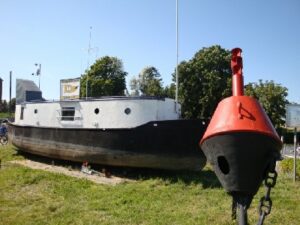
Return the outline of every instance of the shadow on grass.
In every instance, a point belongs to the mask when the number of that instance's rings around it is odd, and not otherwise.
[[[114,176],[136,180],[160,179],[164,182],[173,184],[178,183],[183,183],[187,185],[192,184],[202,184],[202,188],[220,188],[221,185],[214,172],[210,169],[206,167],[200,171],[175,171],[154,169],[142,168],[135,168],[119,167],[103,165],[95,164],[90,164],[91,169],[101,172],[105,171]],[[26,159],[50,165],[54,165],[61,166],[74,170],[81,170],[82,163],[50,158],[42,156],[35,155],[21,151],[17,149],[16,155],[20,155]]]
[[[202,184],[203,189],[204,188],[219,188],[222,186],[221,185],[213,171],[207,168],[204,169],[200,171],[173,171],[153,169],[131,169],[128,174],[127,176],[132,179],[142,180],[155,179],[160,179],[165,182],[168,183],[174,184],[175,183],[183,183],[187,185],[192,184]]]

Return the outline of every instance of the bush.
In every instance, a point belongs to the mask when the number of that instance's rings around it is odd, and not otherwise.
[[[284,173],[293,173],[294,169],[294,159],[290,158],[287,158],[283,160],[280,163],[280,170]],[[300,176],[300,161],[298,158],[296,161],[296,174],[299,178]]]

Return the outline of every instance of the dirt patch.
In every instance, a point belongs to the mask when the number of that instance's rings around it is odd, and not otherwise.
[[[132,182],[132,180],[115,176],[110,175],[109,177],[104,173],[99,172],[95,172],[91,174],[87,174],[82,172],[81,171],[72,169],[57,165],[51,165],[26,159],[27,160],[20,160],[10,161],[10,163],[16,164],[28,167],[34,169],[39,169],[51,172],[64,174],[65,175],[78,178],[81,179],[85,179],[89,180],[98,184],[115,185],[126,182]]]

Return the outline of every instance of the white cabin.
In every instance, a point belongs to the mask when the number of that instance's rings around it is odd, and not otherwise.
[[[144,98],[120,97],[110,98],[105,98],[88,100],[75,100],[55,101],[51,102],[47,101],[33,102],[27,102],[16,105],[15,120],[15,125],[41,127],[70,128],[83,128],[106,129],[133,128],[142,125],[151,121],[176,120],[180,118],[180,105],[170,98]]]

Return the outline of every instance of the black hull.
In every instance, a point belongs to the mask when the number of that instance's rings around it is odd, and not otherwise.
[[[42,127],[22,126],[11,124],[9,126],[9,134],[11,142],[23,151],[53,158],[68,160],[80,162],[87,161],[90,163],[117,166],[166,169],[175,170],[201,170],[206,163],[206,159],[200,148],[199,149],[198,144],[207,126],[201,120],[171,120],[169,121],[160,121],[150,122],[146,124],[135,128],[125,129],[88,129],[76,128],[72,129],[66,128],[50,128]]]

